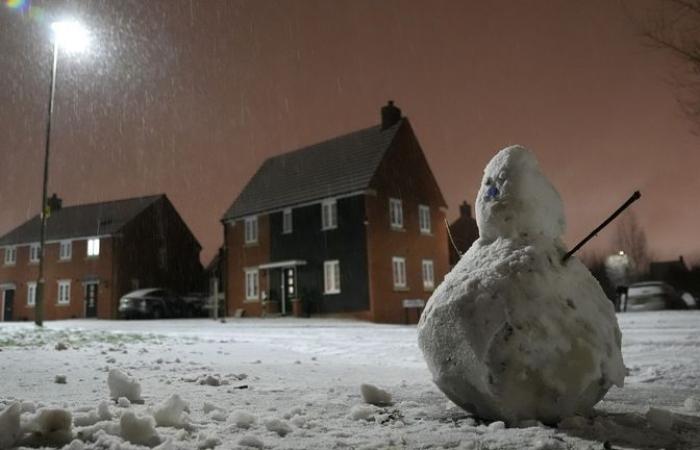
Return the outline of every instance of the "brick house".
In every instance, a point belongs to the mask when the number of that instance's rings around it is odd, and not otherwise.
[[[423,304],[448,270],[447,237],[443,227],[446,203],[408,119],[402,116],[399,109],[390,102],[381,111],[381,124],[267,159],[261,166],[223,216],[225,260],[225,292],[229,312],[256,316],[272,313],[303,315],[314,314],[347,314],[373,321],[394,323],[417,322]]]
[[[199,261],[200,245],[165,195],[159,195],[64,207],[55,194],[49,201],[51,213],[47,220],[44,266],[45,279],[44,316],[47,320],[90,317],[108,319],[117,317],[118,300],[123,294],[140,287],[163,286],[183,292],[200,286],[201,266]],[[33,320],[38,268],[40,219],[36,216],[0,238],[0,320]]]

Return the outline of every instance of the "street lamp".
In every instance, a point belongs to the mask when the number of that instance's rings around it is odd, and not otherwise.
[[[49,213],[47,205],[47,192],[48,170],[51,130],[51,122],[54,106],[54,98],[59,47],[69,53],[75,53],[85,51],[89,44],[89,34],[85,28],[75,21],[59,21],[51,24],[51,28],[53,32],[53,53],[50,76],[50,84],[45,146],[42,195],[40,218],[40,233],[39,262],[35,304],[35,324],[43,327],[44,303],[44,278],[43,273],[47,213]]]

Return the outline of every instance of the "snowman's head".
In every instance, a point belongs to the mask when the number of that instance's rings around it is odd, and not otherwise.
[[[484,170],[484,175],[476,201],[476,217],[481,237],[490,240],[498,237],[532,239],[540,237],[557,238],[565,232],[565,222],[562,202],[558,193],[548,180],[541,172],[537,161],[533,153],[521,146],[511,146],[502,150],[493,157]]]

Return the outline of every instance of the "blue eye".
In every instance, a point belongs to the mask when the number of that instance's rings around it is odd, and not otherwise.
[[[487,200],[492,200],[498,197],[499,193],[498,189],[495,185],[491,185],[488,190],[487,189],[486,196]]]

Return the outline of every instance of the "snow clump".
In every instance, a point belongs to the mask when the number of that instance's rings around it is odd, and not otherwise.
[[[156,408],[153,413],[157,426],[181,428],[185,427],[189,423],[189,418],[186,412],[189,412],[189,405],[177,394],[173,394]]]
[[[20,423],[21,407],[19,402],[13,402],[0,411],[0,449],[7,449],[12,448],[20,437]]]
[[[350,413],[350,417],[354,420],[370,420],[374,418],[375,414],[376,414],[381,410],[378,407],[370,404],[359,404],[352,407]]]
[[[264,448],[263,442],[258,438],[251,435],[247,435],[243,437],[238,441],[238,445],[245,447],[250,447],[260,449]]]
[[[151,447],[159,444],[161,440],[155,428],[156,423],[153,417],[149,416],[140,417],[135,415],[132,411],[124,411],[120,417],[121,437],[133,444],[149,446]]]
[[[392,399],[391,394],[386,391],[375,386],[370,384],[361,384],[361,393],[363,398],[365,402],[373,405],[382,406],[391,404]]]
[[[234,412],[232,419],[234,423],[238,428],[247,429],[251,427],[256,421],[256,417],[246,412],[242,411]]]
[[[565,229],[563,204],[558,193],[541,171],[534,155],[522,146],[512,146],[501,151],[487,164],[476,202],[476,215],[479,237],[431,296],[418,324],[418,341],[435,383],[454,403],[484,419],[501,420],[513,425],[529,418],[551,424],[573,415],[589,412],[614,384],[622,388],[626,372],[621,353],[621,336],[613,306],[596,280],[575,256],[562,261],[567,250],[561,239]]]
[[[279,419],[269,419],[264,422],[265,426],[269,431],[277,433],[281,437],[283,437],[290,433],[291,429],[287,423]]]
[[[118,369],[110,369],[108,376],[108,386],[110,391],[110,395],[114,400],[123,397],[134,403],[143,403],[143,399],[141,397],[141,386],[138,381],[130,377],[120,370]]]
[[[68,444],[73,440],[72,425],[72,416],[70,411],[60,408],[40,408],[27,424],[26,430],[32,433],[26,444],[30,446],[62,446]]]
[[[700,412],[700,398],[691,396],[687,398],[684,402],[684,407],[687,411],[692,412]]]

